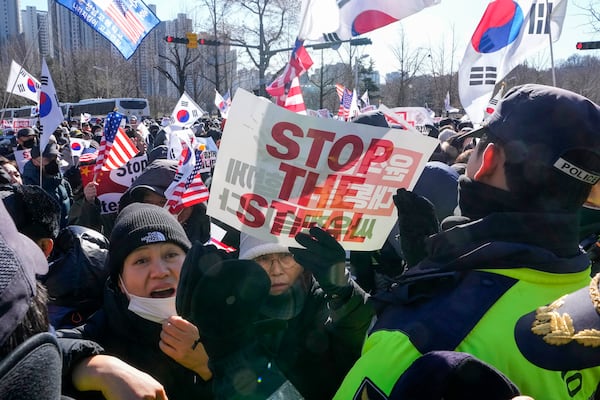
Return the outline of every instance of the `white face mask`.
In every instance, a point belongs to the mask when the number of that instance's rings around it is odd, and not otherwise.
[[[147,320],[154,322],[161,323],[172,316],[177,315],[176,306],[176,297],[174,296],[166,298],[150,298],[138,296],[128,293],[121,277],[119,276],[122,289],[129,298],[128,310]]]

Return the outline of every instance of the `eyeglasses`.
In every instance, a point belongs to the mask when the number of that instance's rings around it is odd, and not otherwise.
[[[261,265],[264,269],[269,270],[273,269],[273,264],[276,259],[280,267],[285,270],[297,265],[293,256],[291,253],[274,253],[260,256],[255,258],[254,261]]]

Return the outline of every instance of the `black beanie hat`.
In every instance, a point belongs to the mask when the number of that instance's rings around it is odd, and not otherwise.
[[[132,252],[139,247],[151,244],[165,242],[171,242],[178,245],[187,252],[190,248],[191,244],[183,228],[176,218],[165,209],[152,204],[134,203],[126,207],[119,213],[110,236],[109,252],[107,261],[112,281],[116,282],[118,276],[122,269],[125,258]]]

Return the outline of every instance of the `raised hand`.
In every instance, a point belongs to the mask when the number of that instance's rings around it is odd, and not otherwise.
[[[351,288],[349,285],[349,275],[346,269],[346,254],[344,249],[336,240],[333,236],[321,228],[316,226],[310,228],[309,233],[302,232],[297,234],[295,238],[298,243],[305,248],[296,248],[290,247],[289,249],[298,263],[311,272],[323,290],[332,297],[339,297],[351,292]]]
[[[439,223],[435,214],[435,209],[432,203],[427,199],[403,188],[397,190],[397,194],[392,196],[398,212],[398,224],[399,228],[401,249],[408,266],[411,267],[419,263],[427,254],[425,247],[425,238],[431,235],[439,232]]]

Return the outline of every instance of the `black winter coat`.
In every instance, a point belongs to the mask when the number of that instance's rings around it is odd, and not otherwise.
[[[312,284],[302,309],[299,315],[287,321],[287,327],[278,335],[271,337],[267,334],[258,340],[270,355],[279,369],[306,399],[331,399],[347,373],[359,357],[365,337],[373,315],[373,310],[366,302],[367,296],[361,288],[354,284],[352,297],[336,307],[327,300],[323,291],[313,279]]]
[[[235,353],[223,360],[224,373],[214,377],[217,397],[225,399],[256,399],[267,398],[270,393],[264,393],[274,388],[265,381],[263,388],[257,387],[256,392],[245,396],[241,394],[235,396],[235,376],[241,371],[235,370],[245,365],[241,360],[245,358],[254,371],[261,371],[265,362],[272,362],[280,373],[285,377],[306,400],[330,400],[355,362],[359,358],[365,336],[373,315],[373,310],[367,302],[367,294],[352,281],[353,290],[350,298],[335,304],[328,300],[316,281],[307,273],[309,288],[301,310],[298,315],[285,321],[275,330],[257,337],[258,345],[255,349],[261,356],[256,357]],[[266,315],[258,319],[270,319]]]
[[[85,342],[80,340],[74,341],[70,339],[85,339],[93,341],[101,345],[105,354],[112,355],[151,375],[163,385],[170,400],[183,400],[192,399],[199,400],[212,399],[212,381],[206,382],[194,372],[179,364],[161,351],[159,347],[161,325],[144,319],[127,310],[128,302],[126,296],[113,286],[109,279],[105,288],[104,307],[96,313],[83,325],[74,329],[57,331],[59,342],[66,360],[78,360],[72,353],[81,353],[81,346],[85,346]],[[97,398],[92,396],[88,397],[80,391],[78,394],[68,393],[79,400]],[[68,363],[63,367],[70,371],[73,366]],[[69,377],[66,377],[64,385],[69,386]]]

